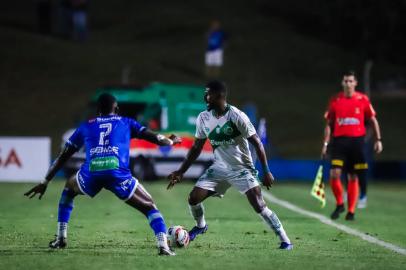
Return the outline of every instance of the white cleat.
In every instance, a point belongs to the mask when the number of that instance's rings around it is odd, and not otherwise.
[[[367,196],[365,196],[361,198],[358,201],[357,208],[359,209],[363,209],[367,208]]]

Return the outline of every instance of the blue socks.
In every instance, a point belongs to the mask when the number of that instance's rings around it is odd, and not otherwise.
[[[71,213],[73,209],[73,200],[75,196],[74,192],[66,188],[62,191],[61,197],[59,202],[58,217],[58,221],[57,236],[67,238],[67,225],[69,221]]]
[[[61,196],[59,203],[58,218],[58,222],[68,222],[70,218],[71,213],[73,209],[73,201],[75,194],[71,191],[65,188],[62,193]]]
[[[167,231],[166,225],[162,215],[159,210],[155,209],[151,210],[147,213],[147,217],[149,221],[149,223],[155,234],[157,241],[157,246],[162,248],[169,249],[168,244],[166,233]]]
[[[147,217],[149,221],[149,223],[155,234],[156,235],[160,233],[166,233],[167,230],[165,222],[162,215],[159,210],[155,209],[152,209],[154,210],[150,210],[147,214]]]
[[[66,188],[62,192],[59,203],[58,216],[57,238],[67,238],[67,230],[68,224],[73,207],[73,201],[75,196],[76,196],[74,192]],[[162,247],[168,249],[166,233],[167,231],[166,225],[162,215],[159,210],[153,209],[148,212],[146,216],[147,216],[150,225],[157,239],[158,247]]]

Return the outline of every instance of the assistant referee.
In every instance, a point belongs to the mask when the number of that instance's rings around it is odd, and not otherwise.
[[[358,197],[359,181],[366,183],[368,165],[365,156],[364,149],[366,129],[366,125],[370,124],[374,133],[375,142],[374,147],[375,152],[379,153],[383,151],[382,139],[379,124],[376,118],[376,114],[367,96],[355,90],[358,83],[355,71],[344,72],[342,79],[342,85],[343,91],[332,97],[329,103],[328,108],[324,116],[326,121],[322,151],[322,156],[325,157],[328,149],[331,159],[330,184],[336,200],[336,208],[331,215],[331,219],[337,219],[345,210],[343,198],[343,189],[341,181],[341,176],[343,169],[348,173],[348,185],[347,189],[348,201],[348,211],[345,220],[354,220],[355,209]]]

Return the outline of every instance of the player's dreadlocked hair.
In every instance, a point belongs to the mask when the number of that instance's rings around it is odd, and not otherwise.
[[[206,91],[210,91],[216,93],[220,93],[225,96],[227,95],[227,89],[226,84],[218,80],[213,80],[208,82],[205,87],[206,87]]]
[[[115,111],[115,105],[117,101],[115,97],[112,95],[107,93],[103,93],[98,97],[97,104],[97,109],[98,113],[105,115],[109,114]]]

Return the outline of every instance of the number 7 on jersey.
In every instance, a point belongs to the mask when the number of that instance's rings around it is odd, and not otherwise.
[[[105,131],[101,131],[100,134],[99,141],[99,145],[105,145],[109,144],[109,140],[107,139],[109,135],[111,132],[112,128],[112,124],[110,123],[99,124],[99,129],[106,129]]]

